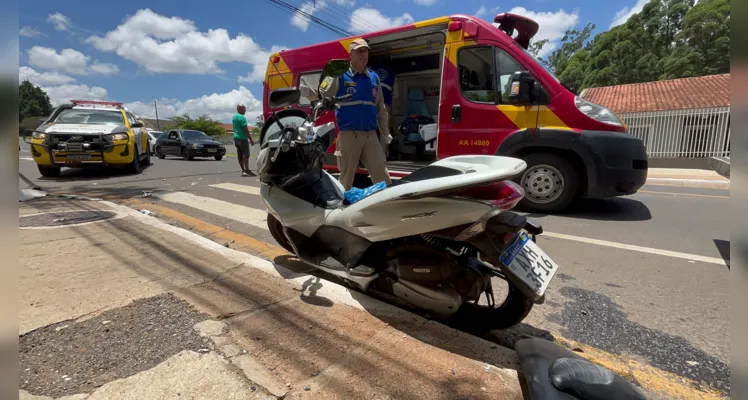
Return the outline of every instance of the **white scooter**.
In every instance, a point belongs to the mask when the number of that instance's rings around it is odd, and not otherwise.
[[[278,124],[274,133],[265,135],[257,161],[262,198],[268,212],[268,228],[277,242],[304,262],[318,269],[342,278],[355,288],[401,306],[414,307],[436,318],[465,320],[478,329],[502,329],[518,324],[527,316],[534,304],[544,302],[544,293],[559,267],[535,244],[535,237],[543,231],[538,223],[510,211],[524,196],[522,188],[510,180],[527,168],[523,160],[508,157],[471,155],[450,157],[431,164],[352,204],[348,204],[342,184],[320,167],[335,130],[334,123],[313,126],[321,113],[334,111],[337,104],[348,99],[350,95],[339,98],[325,98],[312,102],[312,113],[298,126],[299,117],[285,119],[274,115],[267,123]],[[273,109],[299,103],[301,92],[296,88],[284,88],[270,92],[269,103]],[[500,304],[495,304],[491,280],[494,276],[509,281],[508,297]],[[350,66],[346,60],[332,60],[324,67],[323,76],[339,77]]]

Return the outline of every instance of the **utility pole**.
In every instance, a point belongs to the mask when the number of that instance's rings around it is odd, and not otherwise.
[[[156,100],[154,100],[154,104],[156,116],[157,124],[157,128],[160,132],[160,124],[158,114],[157,104]]]

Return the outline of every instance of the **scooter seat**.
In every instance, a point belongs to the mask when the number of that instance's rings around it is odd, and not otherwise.
[[[463,172],[455,169],[446,167],[429,165],[419,169],[404,177],[399,180],[393,181],[391,186],[401,185],[403,184],[451,176],[461,175]]]
[[[646,398],[641,390],[628,381],[608,370],[591,363],[572,352],[552,342],[542,339],[533,338],[516,341],[515,348],[526,379],[531,399],[556,400],[637,400]]]

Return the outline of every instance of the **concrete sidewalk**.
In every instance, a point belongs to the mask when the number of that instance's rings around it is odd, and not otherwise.
[[[299,398],[320,399],[366,398],[389,399],[522,399],[515,352],[422,318],[305,273],[306,268],[287,256],[277,258],[275,263],[227,247],[133,210],[104,201],[88,201],[48,196],[20,203],[19,344],[20,395],[22,399],[144,399],[187,398],[233,399]]]
[[[664,168],[650,168],[648,171],[647,184],[658,185],[693,187],[730,189],[730,179],[723,176],[712,170],[690,169]]]

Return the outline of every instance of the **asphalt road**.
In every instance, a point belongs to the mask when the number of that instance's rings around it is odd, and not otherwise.
[[[546,304],[536,306],[519,329],[526,333],[541,335],[561,335],[615,354],[647,362],[660,369],[703,382],[722,390],[729,389],[730,338],[729,293],[729,190],[645,185],[641,192],[624,198],[583,201],[564,215],[530,215],[542,222],[546,234],[537,243],[562,266],[549,290]],[[38,186],[50,190],[141,198],[145,190],[154,194],[146,200],[271,244],[276,244],[265,228],[260,230],[262,205],[255,188],[259,186],[256,178],[241,177],[237,159],[183,161],[177,158],[162,160],[152,158],[153,164],[137,176],[110,170],[66,170],[60,178],[41,178],[28,152],[21,152],[19,187]]]

